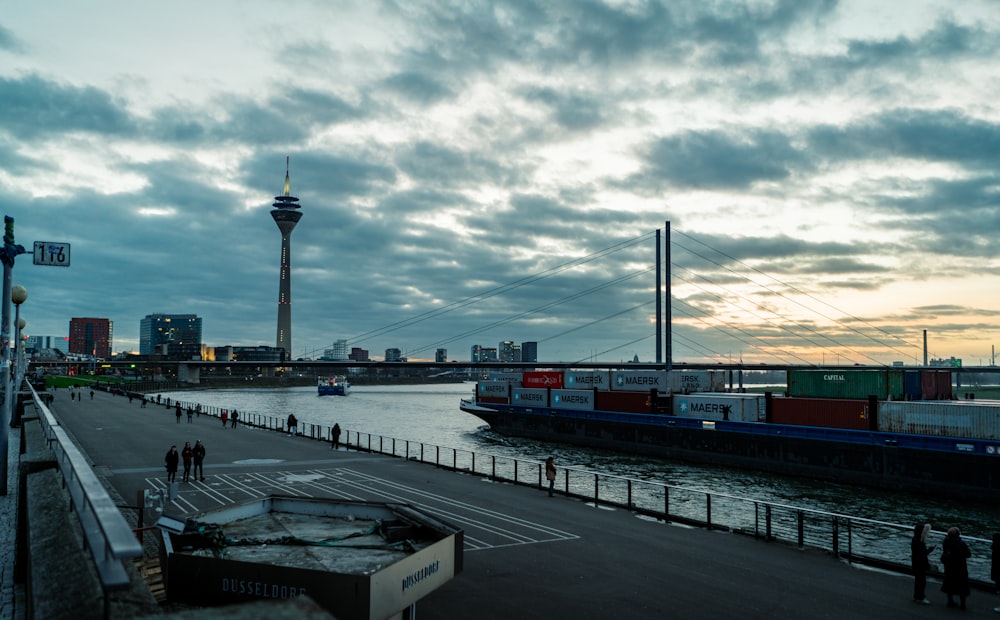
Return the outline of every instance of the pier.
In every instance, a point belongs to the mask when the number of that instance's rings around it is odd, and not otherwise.
[[[929,608],[912,603],[912,577],[851,565],[828,554],[730,533],[664,522],[559,494],[550,498],[545,491],[528,486],[508,484],[394,457],[351,450],[332,450],[328,442],[243,426],[232,428],[207,415],[177,421],[173,409],[106,393],[71,401],[66,390],[58,390],[51,406],[56,418],[121,503],[122,513],[133,510],[143,490],[166,489],[163,456],[169,447],[199,440],[206,444],[205,480],[178,484],[179,495],[166,512],[173,515],[190,514],[272,494],[412,503],[465,530],[464,571],[416,605],[419,618],[659,618],[668,617],[913,618],[941,616],[946,599],[934,579],[928,583]],[[0,523],[5,541],[2,550],[2,620],[28,618],[29,598],[48,592],[90,592],[93,588],[73,588],[67,581],[87,579],[88,571],[75,564],[89,561],[78,545],[30,556],[32,584],[16,583],[15,574],[16,521],[20,488],[13,479],[7,496],[0,496]],[[9,474],[36,488],[32,477],[55,475],[43,466],[45,448],[37,412],[29,406],[21,429],[12,429]],[[976,590],[969,600],[970,614],[989,615],[1000,603],[997,596]],[[110,617],[133,617],[144,597],[125,593],[110,609]],[[51,482],[50,516],[56,523],[76,517]],[[66,604],[82,617],[104,617],[90,594],[88,606]],[[18,452],[21,444],[29,445],[30,459]]]

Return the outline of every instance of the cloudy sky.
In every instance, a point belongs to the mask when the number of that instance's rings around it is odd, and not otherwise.
[[[0,209],[15,219],[15,240],[30,251],[35,240],[71,243],[71,267],[33,266],[30,254],[17,259],[12,280],[30,290],[23,312],[31,335],[66,335],[71,317],[106,317],[114,321],[114,351],[138,350],[139,320],[150,313],[194,313],[202,317],[206,344],[275,344],[280,236],[269,214],[291,157],[292,194],[300,198],[303,218],[292,236],[293,356],[316,356],[340,338],[379,357],[391,346],[419,360],[447,347],[451,359],[468,359],[470,345],[535,340],[544,360],[655,360],[655,231],[670,221],[674,360],[810,363],[922,363],[924,329],[930,357],[960,357],[969,365],[990,363],[999,313],[1000,15],[996,2],[824,0],[708,1],[278,2],[180,0],[159,4],[117,1],[28,3],[0,13]]]

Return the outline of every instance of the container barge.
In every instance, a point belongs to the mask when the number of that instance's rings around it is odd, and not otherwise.
[[[472,398],[462,401],[461,409],[478,417],[500,434],[697,462],[748,468],[866,486],[991,501],[1000,501],[1000,401],[955,400],[949,370],[857,369],[789,369],[786,394],[755,394],[726,392],[725,372],[711,371],[621,370],[597,371],[542,371],[494,374],[479,380]]]

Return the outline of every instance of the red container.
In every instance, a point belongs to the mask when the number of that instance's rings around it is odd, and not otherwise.
[[[925,370],[921,372],[921,386],[922,398],[925,400],[947,400],[951,399],[952,392],[951,379],[951,371],[947,370]]]
[[[563,375],[561,371],[530,371],[523,373],[522,380],[523,387],[528,388],[542,388],[563,389]]]
[[[800,398],[773,398],[772,403],[772,422],[778,424],[835,428],[855,430],[870,430],[868,400]]]
[[[606,391],[598,391],[596,395],[595,409],[603,411],[634,413],[651,413],[650,393],[632,392]]]
[[[509,399],[505,397],[500,397],[480,396],[475,400],[479,403],[502,404],[509,404]]]

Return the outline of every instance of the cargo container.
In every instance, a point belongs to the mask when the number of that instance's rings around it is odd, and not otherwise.
[[[657,413],[651,400],[650,392],[597,391],[596,395],[595,408],[602,411],[632,413]]]
[[[577,410],[593,410],[595,401],[594,390],[587,390],[554,389],[550,391],[550,406],[554,408]]]
[[[923,398],[922,380],[923,380],[921,371],[917,370],[906,370],[904,373],[904,400],[919,400]]]
[[[911,401],[880,402],[878,413],[878,431],[889,432],[941,436],[969,439],[1000,440],[1000,402],[996,401]]]
[[[947,370],[923,370],[921,373],[921,385],[922,399],[927,400],[948,400],[952,398],[952,380],[951,371]]]
[[[506,400],[510,396],[511,385],[505,382],[489,381],[480,381],[477,385],[477,389],[476,393],[478,398],[487,397],[502,397]]]
[[[667,371],[656,371],[636,370],[634,371],[612,371],[611,376],[611,389],[619,391],[632,391],[649,392],[652,388],[660,392],[668,392]]]
[[[790,369],[786,372],[788,395],[793,397],[818,398],[866,399],[872,395],[879,400],[901,400],[905,399],[904,384],[904,371],[895,369],[857,370],[812,369]]]
[[[478,403],[492,404],[509,404],[509,398],[506,396],[480,396],[476,399]]]
[[[547,407],[549,403],[549,392],[547,389],[531,388],[513,388],[511,391],[510,404],[521,406],[530,406]]]
[[[504,372],[490,372],[485,375],[489,381],[510,383],[518,387],[522,384],[522,373]]]
[[[671,392],[685,394],[700,392],[724,392],[726,388],[726,373],[722,371],[673,371],[669,373],[668,382]]]
[[[722,420],[746,422],[765,422],[765,403],[763,395],[749,394],[707,393],[677,395],[673,396],[673,414],[679,417],[713,420]]]
[[[522,386],[526,388],[550,388],[559,389],[563,388],[563,373],[560,371],[531,371],[522,373]]]
[[[588,389],[593,388],[601,390],[610,390],[610,373],[607,371],[565,371],[563,378],[563,388],[568,389]]]
[[[857,430],[871,430],[869,404],[868,400],[856,400],[832,398],[779,398],[771,399],[771,422],[779,424],[835,428]]]

